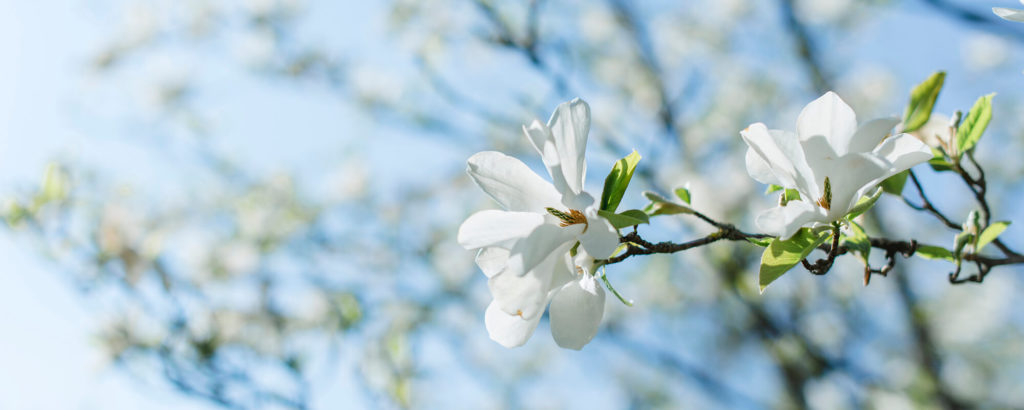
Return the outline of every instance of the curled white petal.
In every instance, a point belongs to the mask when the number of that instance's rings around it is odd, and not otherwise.
[[[528,237],[535,229],[544,223],[544,216],[538,213],[520,212],[512,212],[496,210],[484,210],[473,214],[460,226],[457,236],[458,243],[467,249],[473,249],[491,246],[511,246],[513,242],[519,239]]]
[[[585,179],[586,167],[585,152],[590,125],[590,107],[584,100],[577,98],[572,101],[560,104],[553,113],[548,124],[560,159],[561,168],[569,189],[576,193],[582,192]]]
[[[498,307],[496,302],[492,302],[487,308],[485,312],[485,326],[490,338],[505,347],[509,348],[521,346],[527,342],[535,330],[541,318],[540,314],[531,319],[525,319],[517,315],[507,313],[503,311]]]
[[[600,259],[605,259],[609,257],[619,245],[619,237],[618,232],[611,223],[604,218],[599,216],[595,208],[591,207],[585,210],[585,215],[588,220],[587,229],[579,237],[580,244],[590,256]]]
[[[1009,21],[1020,22],[1024,22],[1024,10],[996,7],[992,8],[993,13],[999,17]]]
[[[550,183],[541,178],[520,160],[495,151],[486,151],[475,154],[468,159],[467,172],[476,183],[503,208],[510,211],[522,211],[544,213],[544,208],[558,203],[561,196]]]
[[[488,247],[480,249],[476,257],[475,261],[477,265],[485,275],[489,278],[494,276],[503,270],[509,257],[510,251],[506,249],[498,247]]]
[[[552,335],[555,341],[560,347],[579,350],[593,339],[598,330],[603,317],[605,302],[605,291],[597,282],[593,275],[583,273],[579,278],[566,284],[554,295],[549,311]]]

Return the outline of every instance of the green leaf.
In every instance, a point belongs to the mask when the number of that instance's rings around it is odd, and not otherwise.
[[[945,76],[945,72],[940,71],[933,74],[923,82],[919,84],[911,91],[910,100],[903,117],[904,128],[903,132],[911,132],[923,126],[929,119],[938,96],[943,86]]]
[[[620,203],[622,199],[641,156],[634,150],[631,154],[617,161],[606,178],[602,194],[600,205],[600,210],[604,210],[614,212]]]
[[[881,196],[884,189],[876,189],[875,193],[870,196],[865,196],[859,199],[846,217],[851,220],[864,213],[874,205]]]
[[[853,251],[861,260],[866,266],[868,263],[871,247],[870,240],[860,225],[851,221],[850,225],[852,233],[844,237],[845,246]]]
[[[748,238],[744,238],[749,242],[762,247],[766,247],[770,245],[773,239],[774,238],[754,238],[746,237]]]
[[[767,188],[764,194],[766,195],[774,192],[782,190],[783,188],[782,186],[773,184],[770,184]]]
[[[603,282],[607,289],[613,293],[621,302],[627,306],[632,307],[634,303],[632,300],[627,300],[620,294],[617,291],[611,284],[607,278],[604,265],[601,267],[602,271],[601,278]]]
[[[977,144],[991,119],[992,113],[991,101],[995,93],[981,97],[977,100],[966,117],[961,123],[957,131],[956,139],[957,147],[957,153],[962,154],[972,149]]]
[[[653,192],[646,191],[642,194],[651,201],[647,208],[647,213],[652,216],[661,215],[686,214],[691,214],[694,212],[691,208],[670,201]]]
[[[608,220],[616,229],[620,229],[626,227],[649,223],[649,218],[647,214],[640,210],[633,209],[617,214],[613,212],[603,210],[599,210],[598,214]]]
[[[791,201],[800,200],[800,196],[799,192],[795,189],[786,189],[785,192],[786,202]]]
[[[992,224],[985,228],[983,232],[979,235],[977,247],[976,246],[977,251],[981,251],[982,248],[993,241],[1010,225],[1011,221],[999,221]]]
[[[885,193],[901,196],[909,174],[909,170],[905,170],[882,181],[880,185]]]
[[[950,251],[942,247],[929,245],[919,245],[914,254],[926,259],[937,260],[943,260],[954,261],[953,253]]]
[[[675,193],[678,198],[688,205],[691,204],[691,198],[689,190],[686,187],[676,188]]]
[[[69,189],[69,178],[65,170],[58,163],[49,163],[45,171],[41,186],[39,201],[46,202],[66,199]]]
[[[928,161],[929,166],[934,170],[938,172],[949,171],[953,170],[953,166],[944,158],[934,158]]]
[[[792,268],[808,255],[830,235],[829,233],[815,234],[808,228],[802,228],[788,240],[783,240],[779,238],[774,239],[762,255],[759,277],[759,289],[762,294],[766,287]]]

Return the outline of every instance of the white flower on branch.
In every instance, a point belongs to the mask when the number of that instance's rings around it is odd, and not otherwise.
[[[785,238],[792,236],[800,227],[826,224],[844,219],[860,198],[884,179],[932,158],[930,147],[908,134],[889,136],[890,131],[900,120],[893,118],[874,119],[858,127],[855,113],[837,94],[830,91],[805,107],[797,119],[797,133],[769,129],[762,123],[754,123],[740,133],[749,148],[745,157],[749,175],[760,182],[798,190],[801,200],[792,201],[761,213],[756,220],[757,226],[768,234]]]
[[[536,120],[524,128],[527,138],[540,154],[552,180],[548,182],[533,172],[522,161],[498,152],[488,151],[478,153],[469,158],[467,171],[473,180],[505,210],[482,210],[470,216],[459,228],[458,241],[466,249],[479,249],[477,264],[489,279],[488,284],[494,300],[487,309],[485,316],[486,326],[491,338],[506,347],[520,346],[530,338],[550,301],[552,334],[560,347],[579,349],[593,338],[603,314],[604,293],[593,277],[593,260],[609,258],[618,245],[618,231],[605,219],[599,216],[594,198],[583,190],[586,169],[585,152],[590,122],[590,108],[583,100],[576,99],[559,105],[546,125]],[[575,259],[569,254],[575,248]]]

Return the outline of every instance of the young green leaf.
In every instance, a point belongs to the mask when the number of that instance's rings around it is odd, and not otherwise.
[[[977,143],[981,137],[991,119],[992,113],[991,101],[995,94],[994,93],[980,97],[975,103],[968,114],[963,120],[958,128],[956,138],[957,152],[962,154],[972,149]]]
[[[919,245],[914,254],[926,259],[939,260],[944,260],[953,261],[954,259],[952,252],[942,247],[927,245]]]
[[[977,251],[981,251],[982,248],[993,241],[1012,223],[1008,221],[999,221],[992,224],[985,228],[983,232],[980,233],[977,245]]]
[[[762,294],[766,287],[784,274],[808,255],[830,235],[826,233],[816,234],[807,228],[802,228],[789,239],[775,238],[763,252],[759,274],[759,289]]]
[[[647,214],[640,210],[633,209],[617,214],[613,212],[603,210],[599,210],[598,214],[608,220],[616,229],[620,229],[626,227],[649,223],[649,218]]]
[[[622,199],[641,156],[634,150],[631,154],[617,161],[606,178],[603,190],[599,209],[614,212]]]
[[[672,202],[653,192],[646,191],[642,194],[651,201],[647,208],[647,213],[652,216],[661,215],[684,214],[692,214],[693,210],[686,206]]]
[[[749,242],[762,247],[766,247],[770,245],[773,239],[771,238],[751,238],[749,237],[745,239]]]
[[[785,192],[786,202],[791,201],[800,200],[801,198],[799,192],[795,189],[786,189]]]
[[[910,100],[903,117],[903,132],[911,132],[923,126],[929,119],[938,96],[943,86],[945,76],[945,72],[940,71],[933,74],[923,82],[919,84],[911,91]]]
[[[851,220],[862,214],[872,207],[874,204],[880,197],[884,189],[876,189],[875,193],[869,196],[865,196],[859,199],[846,217]]]
[[[764,193],[765,195],[778,191],[782,190],[783,188],[782,186],[774,184],[770,184],[766,189]]]
[[[607,278],[604,265],[600,268],[602,269],[601,278],[603,282],[607,289],[613,293],[621,302],[627,306],[631,307],[635,304],[632,300],[628,300],[623,297],[611,284]]]
[[[885,193],[901,196],[909,174],[909,170],[905,170],[882,181],[880,185]]]
[[[676,188],[675,192],[676,196],[685,203],[689,205],[691,204],[691,198],[689,190],[686,187]]]

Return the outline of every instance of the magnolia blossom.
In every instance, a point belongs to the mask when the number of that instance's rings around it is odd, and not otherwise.
[[[1002,18],[1006,20],[1017,22],[1024,22],[1024,10],[998,7],[993,7],[992,9],[993,13]],[[1024,0],[1021,0],[1021,3],[1024,4]]]
[[[541,156],[552,182],[544,180],[518,159],[493,151],[480,152],[469,158],[467,172],[474,181],[505,210],[482,210],[470,216],[459,228],[458,241],[466,249],[480,249],[475,261],[488,278],[488,285],[494,299],[485,312],[486,327],[491,338],[506,347],[520,346],[530,338],[549,302],[552,333],[559,346],[578,349],[590,341],[596,332],[603,314],[604,292],[593,276],[593,260],[608,258],[618,246],[618,231],[605,219],[598,215],[594,198],[583,190],[586,167],[584,155],[589,131],[590,109],[584,101],[576,99],[559,105],[546,125],[536,120],[524,128],[525,135]],[[576,249],[575,257],[570,256],[570,249]]]
[[[833,92],[828,92],[805,107],[797,118],[797,133],[769,129],[762,123],[754,123],[740,133],[749,148],[746,155],[746,166],[751,177],[763,183],[796,189],[802,198],[763,212],[755,219],[759,228],[771,235],[787,238],[791,236],[801,227],[829,223],[843,219],[862,196],[886,178],[932,158],[930,147],[908,134],[889,136],[890,130],[900,121],[894,118],[886,118],[869,121],[858,127],[854,111]]]
[[[940,148],[951,156],[955,156],[956,152],[953,129],[950,118],[944,115],[933,113],[924,125],[909,134],[919,139],[927,145],[936,149]]]

